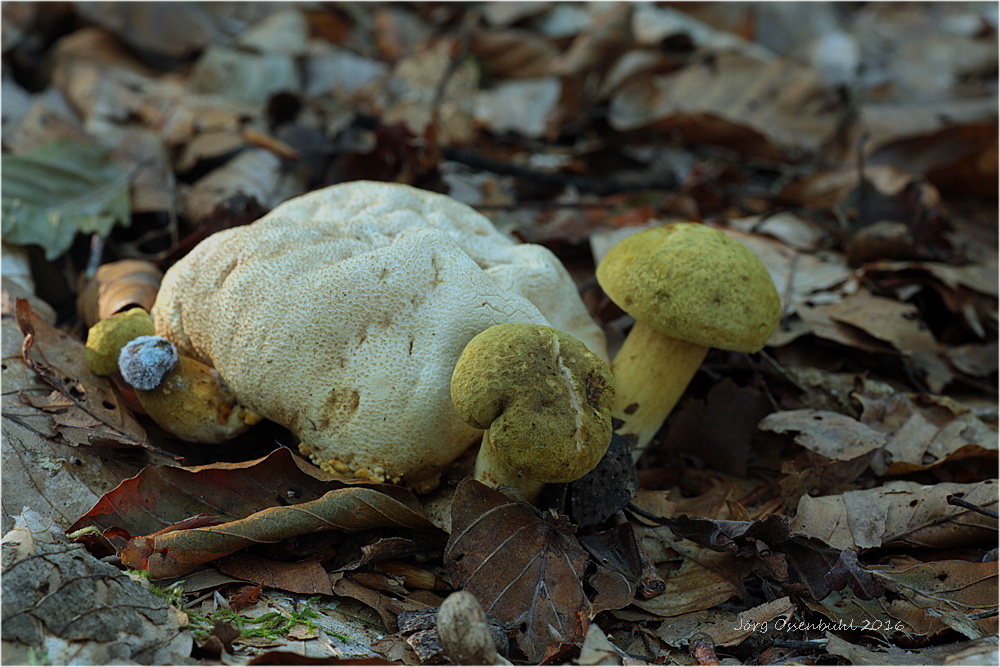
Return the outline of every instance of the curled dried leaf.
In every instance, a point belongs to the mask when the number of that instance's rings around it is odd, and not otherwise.
[[[148,311],[152,307],[159,289],[162,273],[158,268],[149,262],[137,260],[122,260],[101,265],[93,277],[82,279],[76,308],[88,327],[116,313],[138,306]]]

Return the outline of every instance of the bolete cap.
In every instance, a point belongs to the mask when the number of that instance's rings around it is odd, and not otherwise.
[[[704,346],[749,353],[760,350],[779,324],[782,302],[766,268],[752,251],[720,231],[698,223],[674,223],[635,234],[621,241],[610,250],[597,268],[597,278],[602,288],[613,301],[639,321],[668,336]]]
[[[102,375],[109,375],[118,370],[119,355],[124,346],[137,337],[155,334],[155,328],[151,317],[144,309],[138,307],[118,313],[98,322],[89,329],[85,352],[85,357],[91,369],[96,373]]]
[[[455,367],[451,384],[452,401],[458,414],[475,427],[489,429],[491,446],[496,448],[498,457],[506,466],[527,478],[546,483],[562,483],[576,480],[594,468],[606,452],[612,434],[611,411],[614,395],[614,385],[610,369],[578,339],[557,329],[537,324],[512,323],[493,326],[474,337],[465,348]]]

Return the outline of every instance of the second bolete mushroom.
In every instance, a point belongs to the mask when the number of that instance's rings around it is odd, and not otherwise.
[[[609,298],[637,320],[612,364],[618,390],[614,415],[624,421],[621,434],[637,436],[635,458],[648,445],[684,391],[711,347],[746,353],[759,352],[779,324],[782,303],[766,267],[749,249],[720,231],[699,223],[675,223],[641,232],[619,242],[606,255],[597,268],[597,279]]]
[[[607,450],[612,435],[611,410],[614,394],[614,381],[607,366],[575,337],[551,327],[525,323],[513,323],[493,326],[474,337],[465,348],[456,364],[451,383],[452,402],[461,417],[477,428],[486,429],[475,467],[475,478],[494,487],[510,487],[526,500],[533,501],[546,483],[567,483],[580,478],[594,468]]]

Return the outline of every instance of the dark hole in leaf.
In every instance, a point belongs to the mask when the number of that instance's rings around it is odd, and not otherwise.
[[[115,406],[110,402],[106,400],[104,400],[103,402],[102,400],[102,405],[105,409],[109,410],[113,410]]]

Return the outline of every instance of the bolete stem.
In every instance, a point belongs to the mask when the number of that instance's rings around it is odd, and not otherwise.
[[[625,423],[618,431],[623,435],[635,435],[638,439],[633,450],[633,459],[637,460],[678,401],[705,358],[709,348],[668,336],[641,322],[636,322],[614,360],[612,367],[618,389],[613,415]]]
[[[483,431],[482,443],[476,461],[474,472],[474,478],[494,488],[506,487],[514,491],[524,500],[530,503],[535,503],[546,483],[525,477],[506,464],[491,441],[489,431]]]

